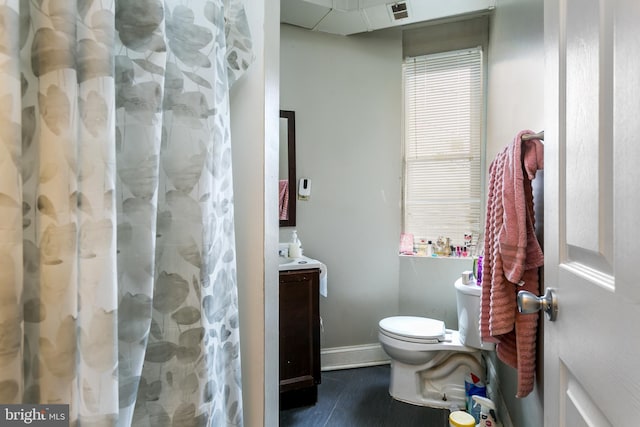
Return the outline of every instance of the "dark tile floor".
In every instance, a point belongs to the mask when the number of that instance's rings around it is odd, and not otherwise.
[[[441,427],[448,426],[449,410],[440,410],[407,404],[392,399],[388,393],[390,369],[389,365],[322,372],[322,382],[318,389],[318,402],[313,406],[285,410],[280,412],[280,427],[286,427]]]

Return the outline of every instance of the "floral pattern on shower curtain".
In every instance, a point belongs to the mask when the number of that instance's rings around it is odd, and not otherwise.
[[[69,403],[72,426],[159,426],[242,425],[240,362],[229,119],[229,89],[253,60],[246,16],[240,0],[77,0],[8,0],[0,3],[0,403]]]

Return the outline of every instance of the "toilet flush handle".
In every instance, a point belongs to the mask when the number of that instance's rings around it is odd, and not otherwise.
[[[517,304],[519,312],[524,314],[528,314],[543,310],[550,321],[555,321],[557,317],[558,309],[557,297],[553,288],[547,288],[545,294],[539,297],[532,293],[527,291],[519,291],[517,297]]]

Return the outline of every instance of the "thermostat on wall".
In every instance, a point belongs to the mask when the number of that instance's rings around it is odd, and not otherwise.
[[[301,178],[299,179],[298,190],[298,199],[301,200],[308,200],[310,196],[311,184],[311,183],[310,179],[306,178]]]

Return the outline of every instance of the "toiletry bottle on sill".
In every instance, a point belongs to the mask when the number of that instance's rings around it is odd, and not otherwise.
[[[433,256],[433,244],[431,240],[430,239],[427,243],[426,250],[426,256],[431,257]]]

